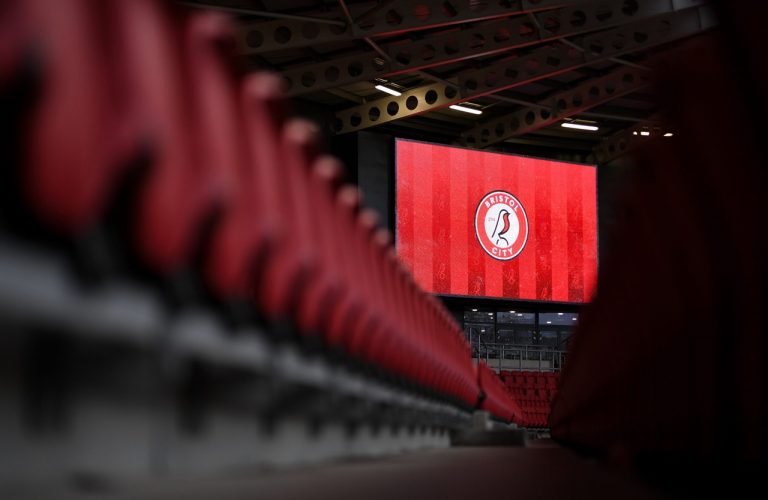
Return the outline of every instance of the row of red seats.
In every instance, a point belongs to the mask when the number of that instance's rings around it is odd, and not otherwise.
[[[519,399],[531,399],[551,401],[557,393],[557,389],[523,389],[511,387],[506,385],[508,392]]]
[[[523,412],[524,425],[532,427],[548,427],[548,422],[551,406],[552,399],[549,394],[539,397],[522,397],[516,398]]]
[[[507,390],[513,397],[519,405],[523,413],[521,425],[540,428],[547,427],[551,404],[557,392],[557,384],[559,375],[557,372],[509,371],[504,370],[499,374]]]
[[[499,373],[501,377],[509,387],[544,388],[555,389],[557,386],[558,373],[554,372],[514,371],[503,370]]]
[[[459,327],[437,300],[422,291],[395,257],[391,235],[378,227],[376,214],[360,207],[358,190],[340,183],[341,167],[334,158],[320,154],[314,126],[299,120],[288,120],[278,77],[262,74],[241,76],[233,68],[233,31],[226,18],[212,13],[181,14],[159,0],[70,0],[54,3],[44,0],[5,2],[1,23],[15,28],[3,36],[0,54],[0,90],[9,88],[27,69],[22,56],[36,50],[39,60],[37,94],[20,123],[22,136],[18,183],[30,213],[49,231],[73,240],[97,227],[114,222],[107,217],[119,202],[127,220],[121,236],[138,260],[154,277],[170,278],[183,271],[196,270],[217,302],[252,304],[269,323],[290,322],[300,334],[463,405],[475,407],[480,391],[469,348]],[[128,178],[135,185],[121,197]],[[506,418],[505,408],[492,410]]]
[[[501,380],[498,376],[485,362],[481,360],[478,365],[478,379],[483,391],[483,396],[480,407],[498,418],[507,422],[514,422],[522,425],[526,425],[523,411],[517,403],[507,391]]]
[[[549,408],[545,410],[529,409],[523,411],[523,417],[521,421],[522,426],[530,428],[546,428],[550,425],[548,424],[549,416]]]

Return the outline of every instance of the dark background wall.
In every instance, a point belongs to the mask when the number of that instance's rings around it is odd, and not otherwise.
[[[633,164],[630,156],[625,156],[608,164],[598,166],[597,177],[598,223],[598,258],[604,255],[613,244],[612,237],[615,226],[623,224],[625,216],[622,201],[623,194],[629,178],[633,172]]]
[[[366,205],[376,210],[382,218],[381,224],[394,232],[395,226],[395,204],[394,199],[395,191],[394,152],[394,138],[388,135],[366,132],[358,132],[357,170],[358,185],[364,196]]]

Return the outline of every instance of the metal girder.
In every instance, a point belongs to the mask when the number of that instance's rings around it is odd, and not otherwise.
[[[599,164],[605,164],[621,156],[635,147],[635,143],[642,137],[631,134],[637,128],[633,127],[631,129],[622,131],[607,138],[595,147],[589,159]]]
[[[298,21],[307,21],[317,23],[345,26],[346,22],[319,17],[305,16],[285,13],[275,12],[245,8],[226,6],[222,5],[198,2],[182,1],[179,4],[189,7],[210,10],[214,10],[236,14],[264,17],[276,19],[286,19]]]
[[[513,15],[531,13],[583,3],[589,0],[509,0],[487,1],[433,0],[397,0],[387,7],[379,10],[368,16],[352,10],[351,14],[356,20],[354,25],[347,24],[341,26],[309,21],[290,20],[270,21],[245,24],[238,29],[237,40],[240,51],[245,54],[259,54],[277,50],[353,40],[368,37],[378,37],[460,23],[464,23]],[[329,17],[325,20],[344,21],[344,14],[340,12],[334,17]]]
[[[528,133],[595,106],[643,88],[649,83],[650,77],[647,72],[629,67],[622,67],[604,76],[587,81],[570,90],[558,93],[539,102],[537,107],[526,107],[502,117],[482,123],[461,134],[460,142],[466,146],[482,148],[505,140],[511,137]]]
[[[555,156],[555,160],[568,162],[583,163],[584,161],[584,156],[579,154],[559,154]]]
[[[605,164],[616,159],[629,152],[645,141],[661,137],[666,133],[672,131],[659,124],[661,119],[660,114],[655,114],[647,120],[619,132],[605,139],[594,148],[590,158],[594,161],[601,164]],[[647,131],[650,135],[646,136],[642,135],[642,131]]]
[[[693,8],[589,35],[580,39],[580,45],[588,50],[584,52],[562,45],[544,47],[520,58],[509,59],[506,63],[498,62],[488,68],[465,72],[459,75],[459,82],[462,95],[476,97],[569,71],[590,64],[604,61],[623,54],[644,50],[698,33],[714,25],[714,18],[708,7]]]
[[[645,121],[647,119],[636,116],[630,116],[626,114],[618,114],[614,112],[609,113],[601,112],[596,112],[590,111],[588,112],[581,112],[577,113],[578,116],[582,116],[586,118],[594,118],[607,120],[620,121],[632,122],[636,123]]]
[[[573,151],[583,151],[585,154],[592,150],[593,144],[587,142],[570,139],[559,139],[550,137],[538,136],[529,136],[527,137],[515,137],[510,139],[505,145],[514,144],[518,145],[539,146],[554,149],[565,149]],[[497,148],[498,151],[503,151],[503,148]]]
[[[441,83],[430,84],[410,90],[397,97],[386,97],[336,113],[331,128],[338,134],[348,133],[416,115],[553,76],[624,54],[647,49],[696,34],[714,26],[715,19],[708,7],[698,7],[609,30],[584,37],[580,44],[589,50],[582,52],[564,45],[548,46],[537,49],[525,56],[498,62],[484,69],[463,72],[458,75],[458,89]]]
[[[358,53],[315,64],[304,64],[282,72],[289,94],[296,95],[367,80],[410,72],[472,58],[497,54],[514,49],[614,27],[704,4],[704,0],[686,0],[684,5],[664,0],[648,0],[636,4],[599,3],[553,10],[538,14],[531,14],[532,18],[521,16],[488,23],[455,32],[429,37],[418,41],[380,45],[384,55],[375,52]]]

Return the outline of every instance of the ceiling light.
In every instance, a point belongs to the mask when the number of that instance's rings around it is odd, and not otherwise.
[[[522,317],[524,315],[522,313],[518,313],[517,315],[518,317]]]
[[[637,131],[633,131],[633,135],[636,136],[638,135],[638,132]]]
[[[599,127],[592,125],[587,125],[576,123],[566,122],[561,123],[561,127],[574,129],[591,131],[595,131],[599,130]]]
[[[381,91],[394,96],[400,96],[403,94],[402,93],[398,91],[380,84],[376,84],[375,88]]]
[[[562,127],[567,128],[582,130],[591,131],[595,131],[599,130],[599,127],[594,125],[589,125],[577,123],[569,122],[565,122],[561,124]]]
[[[573,317],[572,320],[575,321],[578,319],[575,317]]]
[[[472,114],[478,115],[482,114],[482,110],[477,109],[464,106],[460,105],[452,105],[448,108],[458,111],[460,111]]]
[[[552,322],[551,321],[547,321],[546,324],[552,324]]]
[[[477,309],[472,309],[472,312],[477,312]]]
[[[488,313],[489,316],[493,316],[493,313]]]
[[[560,312],[556,314],[558,314],[558,316],[562,316],[565,314],[561,312]]]
[[[670,132],[668,132],[663,135],[665,137],[672,137],[674,134]]]
[[[650,136],[650,132],[648,131],[641,131],[640,134],[642,136]]]
[[[481,329],[481,332],[485,332],[485,329]]]
[[[513,314],[516,312],[513,310],[511,311],[509,312]]]

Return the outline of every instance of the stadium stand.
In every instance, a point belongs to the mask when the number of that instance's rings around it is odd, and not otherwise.
[[[345,176],[342,161],[324,151],[322,132],[311,122],[291,117],[284,80],[268,72],[245,73],[236,54],[239,33],[226,16],[161,0],[67,0],[65,9],[48,0],[12,0],[0,3],[0,205],[0,455],[13,458],[0,465],[0,484],[75,484],[79,491],[105,493],[117,484],[137,484],[160,477],[201,477],[250,467],[292,465],[450,445],[450,436],[471,427],[473,416],[487,411],[495,429],[545,431],[565,446],[632,465],[668,483],[695,482],[702,491],[711,483],[697,476],[714,471],[757,477],[766,461],[768,408],[763,311],[767,289],[764,118],[768,113],[768,75],[761,46],[767,5],[716,1],[724,28],[717,37],[697,40],[665,60],[660,93],[678,140],[644,147],[623,210],[629,224],[617,228],[611,253],[602,257],[596,299],[582,311],[566,360],[553,348],[546,372],[523,371],[527,347],[496,352],[499,375],[476,353],[455,318],[438,299],[424,291],[396,255],[392,235]],[[466,461],[439,469],[420,463],[411,498],[494,497],[466,478],[488,457],[495,487],[548,464],[465,450]],[[606,481],[610,488],[594,491],[602,479],[583,463],[557,459],[555,470],[585,489],[519,484],[513,495],[654,497],[625,487],[629,481]],[[382,475],[374,492],[351,481],[346,495],[392,498]],[[331,478],[338,490],[355,473]],[[194,493],[218,496],[209,482]],[[255,496],[233,487],[231,495]]]
[[[97,8],[88,2],[74,2],[69,16],[58,16],[30,1],[29,22],[53,48],[40,71],[41,96],[29,104],[31,117],[24,127],[29,146],[19,153],[18,177],[31,217],[45,224],[46,229],[73,241],[96,226],[113,224],[106,212],[123,211],[127,240],[136,263],[157,279],[172,279],[200,263],[209,271],[205,285],[217,301],[257,299],[251,306],[270,322],[289,320],[301,334],[331,339],[330,316],[346,323],[346,334],[335,339],[346,353],[472,408],[478,393],[465,341],[438,303],[419,291],[393,258],[385,258],[389,247],[376,241],[376,219],[358,208],[351,194],[336,186],[340,168],[332,158],[320,155],[312,125],[298,121],[286,122],[278,80],[261,74],[237,82],[227,62],[232,56],[226,42],[234,36],[225,18],[208,12],[180,20],[157,1],[108,2]],[[143,170],[127,195],[116,199],[111,194],[122,189],[120,169]],[[108,53],[121,62],[115,69],[98,58]],[[98,27],[115,26],[110,39]],[[71,68],[56,74],[57,63]],[[142,146],[150,147],[140,165]],[[337,313],[336,304],[350,304]],[[407,296],[408,306],[397,303]],[[124,140],[127,148],[113,146]],[[438,339],[437,332],[451,332]],[[350,264],[344,271],[338,262]]]

